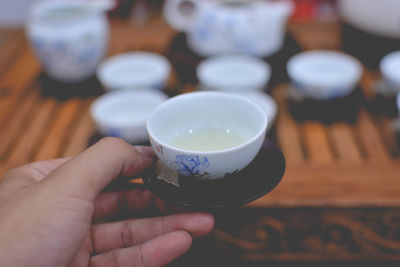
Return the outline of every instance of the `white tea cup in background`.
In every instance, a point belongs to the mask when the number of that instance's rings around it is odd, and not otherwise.
[[[361,78],[363,70],[361,64],[358,60],[351,56],[341,52],[326,50],[316,50],[314,51],[308,51],[300,53],[290,58],[287,64],[287,71],[292,84],[294,88],[309,97],[320,100],[326,100],[338,98],[348,95],[355,89]]]
[[[100,134],[104,136],[110,136],[119,137],[133,144],[140,144],[148,142],[148,135],[146,129],[146,120],[150,113],[159,105],[168,99],[168,96],[159,91],[148,88],[141,88],[143,89],[129,90],[120,90],[106,93],[95,100],[91,107],[90,112]]]
[[[400,51],[395,51],[390,53],[383,57],[380,63],[380,70],[382,74],[385,85],[389,87],[388,89],[395,92],[400,92]]]
[[[271,75],[271,69],[270,65],[261,59],[253,56],[238,54],[229,54],[227,55],[223,55],[212,57],[201,62],[196,69],[197,75],[202,89],[231,92],[236,91],[260,91],[265,90]]]
[[[159,90],[163,89],[166,85],[170,76],[171,70],[171,65],[167,59],[163,56],[155,53],[145,52],[129,52],[127,53],[119,54],[111,57],[101,63],[97,71],[98,78],[105,89],[106,90],[127,89],[148,88],[159,89]]]

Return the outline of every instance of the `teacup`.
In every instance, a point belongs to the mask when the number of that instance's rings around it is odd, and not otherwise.
[[[133,144],[140,144],[148,142],[148,135],[146,129],[146,120],[150,113],[159,105],[169,98],[163,93],[159,91],[146,88],[134,90],[120,90],[106,93],[93,102],[90,112],[100,134],[107,136],[119,137]]]
[[[212,57],[201,62],[197,68],[197,76],[200,82],[202,89],[231,92],[246,91],[260,91],[265,90],[271,74],[271,68],[268,63],[256,57],[239,54],[231,54],[229,55],[224,55]]]
[[[266,134],[267,120],[265,113],[254,103],[242,97],[232,94],[216,92],[195,92],[173,97],[156,108],[149,116],[147,122],[147,129],[152,147],[165,166],[180,175],[196,180],[223,178],[239,171],[244,168],[254,159],[261,148]]]
[[[291,58],[287,64],[287,71],[292,83],[293,87],[302,94],[310,98],[321,100],[326,100],[340,98],[350,94],[354,90],[360,79],[362,74],[362,66],[356,58],[341,52],[325,50],[318,50],[316,51],[309,51],[300,53]]]
[[[170,76],[171,68],[169,61],[163,56],[155,53],[145,52],[129,52],[127,53],[119,54],[109,58],[100,65],[97,71],[97,75],[104,88],[107,90],[124,89],[134,89],[146,87],[146,88],[163,89],[165,86]]]
[[[390,90],[400,92],[400,51],[396,51],[388,54],[384,57],[383,58],[380,63],[380,69],[383,76],[383,80]]]
[[[72,1],[64,0],[50,1],[38,1],[32,8],[26,27],[28,37],[36,55],[40,60],[46,73],[54,79],[64,82],[78,82],[86,79],[93,75],[99,62],[103,59],[107,49],[109,28],[107,18],[103,10],[98,10],[93,8],[89,8],[86,1]]]

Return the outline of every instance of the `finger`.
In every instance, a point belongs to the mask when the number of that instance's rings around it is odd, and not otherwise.
[[[134,147],[125,142],[120,139],[107,137],[103,139],[79,155],[73,158],[55,170],[43,180],[44,184],[50,184],[49,188],[57,188],[62,192],[80,197],[92,202],[100,191],[114,179],[119,175],[128,176],[132,176],[138,174],[148,168],[154,163],[151,148],[147,147]]]
[[[155,197],[155,205],[157,210],[161,212],[167,212],[168,210],[168,204],[162,199],[158,197]]]
[[[128,191],[113,191],[101,193],[95,200],[94,205],[94,210],[93,219],[102,219],[111,216],[137,211],[143,211],[147,210],[151,208],[155,200],[153,194],[149,190],[140,188],[136,188]]]
[[[109,252],[92,257],[90,264],[90,266],[98,267],[105,266],[142,266],[151,267],[164,266],[176,258],[182,255],[190,248],[192,241],[190,234],[184,231],[175,231],[148,241],[143,244],[127,248],[113,250]]]
[[[90,233],[87,233],[87,234],[82,243],[79,249],[76,253],[74,258],[70,264],[68,266],[72,267],[89,266],[90,260],[92,253],[92,243]]]
[[[42,180],[50,173],[61,165],[71,159],[69,158],[62,158],[56,159],[36,162],[24,165],[20,167],[10,170],[4,177],[1,181],[3,190],[5,193],[6,191],[8,195],[13,193],[17,190],[23,187]]]
[[[118,215],[125,215],[135,213],[156,211],[162,213],[181,212],[184,208],[165,203],[165,201],[155,196],[147,189],[135,186],[137,187],[130,190],[104,192],[98,195],[94,203],[94,209],[93,220],[99,220]]]
[[[94,225],[91,230],[94,252],[100,253],[120,248],[128,247],[143,243],[158,236],[161,236],[174,231],[181,230],[188,232],[195,238],[209,233],[212,229],[214,225],[214,219],[212,215],[204,213],[181,213],[162,217],[139,219],[123,221],[119,222]]]

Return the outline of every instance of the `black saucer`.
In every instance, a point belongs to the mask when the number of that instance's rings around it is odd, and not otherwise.
[[[354,27],[347,23],[342,23],[341,33],[342,47],[341,47],[343,51],[359,59],[368,69],[379,70],[379,64],[382,58],[389,53],[398,50],[400,46],[400,40],[396,38],[386,37],[368,33],[355,27]]]
[[[226,178],[204,181],[194,181],[184,177],[179,178],[180,185],[179,187],[158,179],[154,169],[142,176],[145,185],[157,196],[175,205],[193,208],[218,208],[242,205],[252,201],[268,193],[280,182],[285,170],[285,159],[283,153],[270,141],[266,140],[261,150],[254,160],[243,170]]]
[[[360,87],[356,87],[349,95],[331,99],[317,99],[311,98],[303,93],[290,84],[286,89],[286,95],[289,111],[294,119],[298,121],[314,120],[328,125],[337,122],[344,122],[354,124],[357,120],[360,107],[364,101],[364,96]]]
[[[185,85],[190,84],[197,85],[199,82],[196,75],[196,69],[198,64],[207,58],[195,53],[188,45],[186,33],[179,33],[173,37],[171,43],[167,52],[167,56],[170,60],[176,72],[177,78],[180,84]],[[271,65],[272,72],[270,80],[266,89],[268,91],[280,83],[290,81],[286,72],[286,63],[290,57],[300,52],[301,50],[300,46],[294,37],[291,33],[287,33],[285,36],[282,48],[274,54],[262,59]],[[180,88],[176,88],[177,91],[172,93],[172,95],[181,93]]]
[[[72,82],[68,83],[59,81],[52,78],[45,73],[41,73],[38,78],[40,84],[41,92],[42,96],[49,97],[53,97],[59,100],[65,100],[78,97],[81,98],[87,98],[100,95],[104,92],[100,83],[96,76],[94,75],[82,81],[78,82]]]
[[[386,82],[382,78],[375,83],[373,88],[374,92],[374,98],[369,102],[370,106],[373,110],[373,112],[384,115],[392,119],[396,118],[400,115],[397,108],[396,99],[398,92],[389,87]]]

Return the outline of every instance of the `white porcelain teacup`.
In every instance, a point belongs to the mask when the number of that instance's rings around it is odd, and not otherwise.
[[[260,91],[265,90],[271,75],[271,68],[268,63],[254,56],[239,54],[226,54],[224,55],[214,56],[203,61],[199,64],[196,70],[197,76],[201,85],[202,89],[231,92],[246,91]]]
[[[143,89],[129,90],[119,90],[106,93],[95,100],[91,106],[90,112],[100,134],[107,136],[119,137],[133,144],[148,143],[148,135],[146,129],[146,120],[150,113],[159,105],[168,99],[168,96],[159,91],[148,88],[141,88]]]
[[[265,113],[254,103],[242,97],[232,94],[216,92],[196,92],[177,96],[168,100],[156,108],[149,116],[147,122],[147,129],[151,144],[157,155],[166,166],[179,174],[196,180],[207,179],[218,179],[239,171],[244,168],[254,159],[261,148],[266,134],[267,120]]]
[[[400,51],[395,51],[388,54],[383,57],[380,63],[380,68],[383,78],[385,85],[389,87],[388,89],[395,92],[400,92]]]
[[[127,53],[119,54],[109,58],[100,65],[97,71],[97,75],[105,90],[126,89],[134,89],[146,87],[147,88],[162,89],[167,85],[171,70],[171,66],[167,58],[159,54],[147,52],[129,52]]]
[[[87,4],[87,1],[72,1],[64,0],[50,1],[38,1],[32,8],[26,27],[28,37],[36,55],[40,60],[46,73],[51,77],[57,80],[65,82],[78,82],[90,77],[95,71],[97,66],[103,58],[107,50],[109,29],[107,17],[102,9],[98,10]]]
[[[315,50],[300,53],[292,57],[287,64],[287,71],[293,86],[297,90],[302,94],[308,97],[320,100],[327,100],[344,97],[352,92],[356,87],[362,75],[363,69],[359,61],[350,55],[341,52],[326,50]]]

